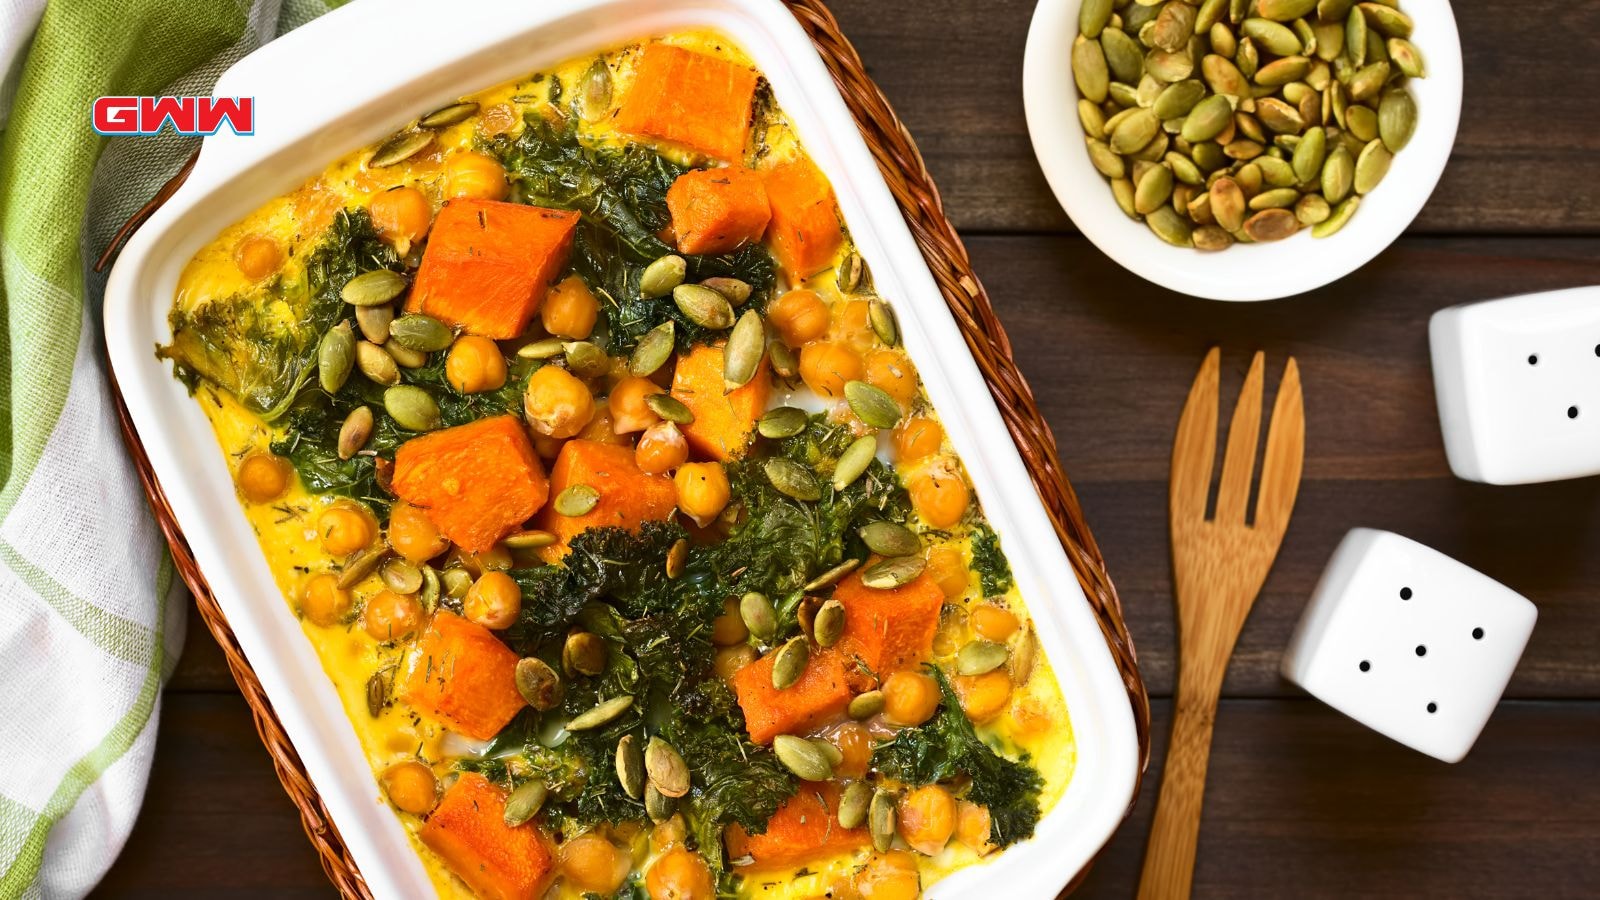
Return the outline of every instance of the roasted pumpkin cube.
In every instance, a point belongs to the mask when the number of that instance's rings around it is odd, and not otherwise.
[[[731,680],[746,721],[746,726],[752,742],[766,744],[779,734],[801,734],[840,714],[854,695],[844,656],[831,649],[812,654],[799,680],[789,687],[781,690],[774,687],[771,676],[776,653],[770,653],[739,670]]]
[[[764,180],[757,172],[741,167],[688,171],[673,181],[666,198],[679,251],[688,254],[721,255],[760,240],[771,216]]]
[[[487,740],[496,736],[526,704],[515,687],[515,672],[518,656],[484,627],[442,608],[433,617],[407,657],[399,697],[419,712],[439,720],[452,730],[475,740]]]
[[[421,312],[485,337],[507,340],[521,335],[538,309],[551,283],[566,269],[579,212],[549,209],[514,203],[462,198],[448,201],[435,219],[407,305],[408,311]]]
[[[930,574],[925,572],[910,582],[897,588],[885,590],[866,587],[858,571],[842,580],[835,589],[834,596],[845,608],[845,627],[838,646],[846,653],[860,658],[864,664],[881,678],[895,671],[914,667],[929,657],[939,620],[944,594]]]
[[[645,46],[614,122],[621,132],[655,138],[679,144],[718,159],[733,161],[742,159],[747,142],[757,77],[754,69],[668,44],[654,43]]]
[[[413,438],[396,450],[392,487],[398,497],[424,510],[441,533],[467,552],[484,553],[536,513],[550,496],[544,468],[520,419],[507,415],[487,418]]]
[[[561,515],[551,504],[539,517],[539,527],[556,535],[558,541],[538,551],[547,562],[556,562],[566,556],[573,538],[590,528],[617,527],[636,532],[644,522],[669,519],[676,508],[676,496],[672,480],[666,476],[646,474],[637,468],[633,449],[628,446],[574,438],[563,445],[551,470],[551,490],[558,495],[572,485],[583,484],[595,489],[600,498],[589,512],[578,516]]]
[[[440,856],[447,866],[483,900],[532,900],[542,895],[553,870],[552,854],[534,823],[511,827],[503,821],[507,793],[479,773],[465,772],[445,794],[418,834],[423,843]]]
[[[849,852],[870,843],[870,834],[865,827],[846,829],[840,826],[837,818],[840,789],[836,782],[803,782],[795,795],[785,802],[768,821],[766,829],[762,834],[750,835],[736,822],[725,831],[725,846],[729,858],[748,858],[754,861],[745,870],[760,871],[792,868]]]
[[[695,420],[681,428],[692,449],[698,454],[719,461],[726,461],[741,455],[751,442],[758,419],[765,412],[771,389],[771,375],[764,360],[752,380],[731,392],[727,392],[724,377],[724,350],[720,347],[700,344],[678,361],[674,374],[671,396],[688,406]]]
[[[780,165],[766,172],[765,179],[771,214],[767,237],[775,256],[794,282],[808,277],[827,267],[833,260],[844,240],[834,193],[825,176],[810,160],[803,157]]]

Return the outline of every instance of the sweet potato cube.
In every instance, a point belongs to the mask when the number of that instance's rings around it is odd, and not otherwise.
[[[840,247],[843,237],[834,193],[825,176],[812,162],[803,157],[768,170],[765,178],[771,213],[767,237],[776,257],[793,282],[811,276],[829,265]]]
[[[483,900],[532,900],[542,895],[553,869],[551,852],[533,823],[510,827],[504,821],[506,793],[480,773],[464,773],[445,794],[418,834],[423,843],[439,855],[449,868]]]
[[[741,167],[689,171],[677,178],[669,189],[666,197],[679,250],[687,254],[721,255],[760,240],[771,216],[765,185],[761,175]]]
[[[785,802],[769,820],[765,833],[749,836],[741,825],[733,824],[724,833],[728,858],[748,857],[754,861],[742,871],[762,871],[792,868],[852,851],[871,842],[867,828],[845,829],[838,824],[837,815],[840,790],[836,782],[803,782],[795,795]]]
[[[549,488],[544,469],[520,420],[513,415],[487,418],[413,438],[400,446],[396,453],[392,486],[398,497],[422,509],[445,536],[468,552],[483,553],[535,514],[548,500]]]
[[[454,199],[445,204],[435,219],[407,305],[408,311],[425,313],[477,335],[504,340],[521,335],[541,304],[549,285],[566,268],[579,215],[576,211],[556,210],[511,203],[472,199]]]
[[[812,654],[800,679],[788,688],[779,691],[773,686],[772,675],[775,653],[770,653],[738,671],[731,680],[744,716],[751,741],[766,745],[778,734],[801,734],[840,714],[853,695],[844,657],[833,649]]]
[[[590,512],[579,516],[564,515],[549,506],[539,518],[539,527],[556,535],[557,542],[539,550],[542,558],[553,564],[567,555],[572,538],[591,528],[618,527],[636,532],[645,521],[669,519],[676,507],[675,489],[669,477],[644,473],[637,468],[632,447],[573,438],[564,444],[551,470],[551,489],[556,495],[575,484],[586,484],[598,492],[600,498]]]
[[[694,421],[681,428],[695,453],[720,461],[727,461],[742,454],[751,442],[758,419],[765,411],[771,388],[770,372],[764,360],[752,380],[731,392],[726,392],[723,348],[700,344],[679,360],[675,370],[671,395],[687,406],[694,413]]]
[[[620,131],[677,143],[718,159],[733,161],[742,159],[747,142],[757,78],[754,69],[671,45],[654,43],[645,46],[614,122]]]
[[[859,657],[863,663],[881,678],[893,672],[918,665],[930,655],[943,601],[943,593],[931,575],[926,573],[898,588],[882,590],[865,587],[858,572],[846,578],[835,589],[834,596],[845,608],[845,628],[838,646],[847,654]]]
[[[451,729],[474,740],[491,740],[526,705],[515,686],[515,672],[518,656],[484,627],[442,608],[434,616],[406,659],[400,698],[418,711],[439,720]]]

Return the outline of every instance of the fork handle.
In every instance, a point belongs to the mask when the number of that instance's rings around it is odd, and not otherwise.
[[[1212,734],[1222,681],[1222,670],[1185,668],[1180,674],[1172,728],[1154,819],[1142,868],[1138,900],[1181,900],[1190,896]]]

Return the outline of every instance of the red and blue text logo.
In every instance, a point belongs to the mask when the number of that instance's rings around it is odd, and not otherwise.
[[[110,96],[97,98],[92,105],[92,127],[96,133],[109,136],[148,136],[158,134],[166,126],[179,135],[215,135],[225,124],[237,135],[250,135],[254,133],[253,97],[165,96]]]

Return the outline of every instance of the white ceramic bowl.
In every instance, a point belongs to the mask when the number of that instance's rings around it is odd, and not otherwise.
[[[1404,0],[1400,6],[1417,23],[1412,39],[1424,57],[1427,77],[1409,82],[1419,109],[1418,128],[1412,141],[1397,155],[1387,177],[1363,202],[1347,226],[1329,238],[1313,238],[1307,229],[1281,242],[1233,247],[1213,254],[1164,244],[1142,223],[1131,219],[1117,206],[1108,183],[1091,165],[1076,108],[1079,97],[1071,71],[1071,48],[1078,34],[1079,0],[1039,0],[1027,38],[1023,77],[1025,111],[1034,152],[1055,196],[1078,228],[1107,255],[1137,275],[1169,289],[1204,298],[1234,301],[1266,300],[1304,293],[1334,281],[1363,266],[1393,242],[1417,216],[1433,191],[1448,160],[1459,124],[1463,79],[1459,36],[1448,0]]]
[[[1132,798],[1139,757],[1132,712],[1117,668],[1013,443],[992,437],[1006,430],[974,361],[827,69],[801,27],[778,0],[545,0],[456,0],[445,17],[431,0],[363,0],[340,8],[243,59],[221,77],[216,94],[255,96],[256,135],[208,137],[191,177],[127,244],[108,281],[105,312],[110,358],[141,440],[196,558],[361,871],[378,897],[411,897],[429,893],[426,877],[395,815],[387,808],[334,691],[273,579],[234,494],[229,471],[202,411],[151,349],[170,340],[167,318],[179,272],[197,249],[260,204],[298,185],[340,155],[380,138],[418,112],[584,53],[684,27],[712,27],[730,36],[759,64],[816,162],[828,175],[880,291],[897,305],[905,341],[1002,539],[1064,693],[1077,741],[1075,777],[1032,839],[936,885],[933,898],[974,897],[1000,889],[1013,898],[1051,898],[1108,841]]]

